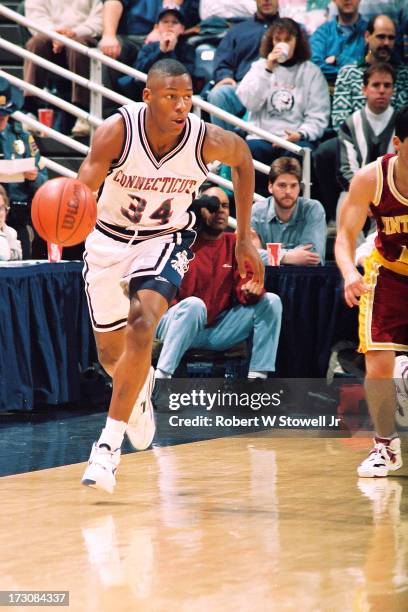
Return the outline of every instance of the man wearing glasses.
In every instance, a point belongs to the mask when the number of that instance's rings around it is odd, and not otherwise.
[[[363,107],[365,103],[365,98],[362,90],[363,86],[363,73],[369,66],[379,62],[387,62],[392,64],[396,72],[395,91],[393,101],[393,107],[398,110],[408,103],[408,66],[394,60],[393,54],[396,37],[396,27],[393,21],[386,15],[378,15],[370,20],[365,33],[366,53],[357,63],[345,66],[339,71],[334,91],[332,110],[332,125],[337,130],[344,121],[355,111]]]

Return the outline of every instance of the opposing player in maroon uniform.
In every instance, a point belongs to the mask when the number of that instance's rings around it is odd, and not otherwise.
[[[370,412],[375,428],[374,448],[358,468],[358,474],[362,477],[384,476],[402,466],[400,440],[395,429],[396,398],[393,377],[395,353],[399,351],[408,351],[408,126],[408,106],[397,112],[393,143],[397,154],[386,155],[357,172],[350,186],[350,190],[341,210],[335,250],[337,263],[343,275],[345,299],[349,306],[359,305],[359,330],[360,344],[359,351],[365,353],[366,371],[365,391]],[[373,254],[364,261],[365,274],[363,279],[353,263],[357,236],[364,224],[370,209],[376,220],[378,233]]]

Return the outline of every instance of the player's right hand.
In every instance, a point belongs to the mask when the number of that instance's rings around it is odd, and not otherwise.
[[[362,295],[368,291],[368,286],[364,283],[364,279],[360,273],[355,269],[344,277],[344,291],[345,301],[350,308],[359,304],[359,299]]]

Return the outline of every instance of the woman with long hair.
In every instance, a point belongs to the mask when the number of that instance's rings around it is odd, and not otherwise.
[[[306,32],[291,18],[283,18],[275,21],[263,37],[260,48],[260,59],[254,62],[236,90],[237,95],[249,112],[249,120],[252,124],[286,140],[304,147],[313,148],[315,143],[323,134],[329,122],[330,104],[328,85],[320,69],[310,61],[311,54]],[[255,159],[269,165],[276,158],[290,153],[286,150],[249,134],[247,141]],[[262,180],[257,175],[257,190],[266,193],[266,176],[262,174]]]

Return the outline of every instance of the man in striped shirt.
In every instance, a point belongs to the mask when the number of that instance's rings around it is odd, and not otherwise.
[[[339,179],[344,191],[348,190],[350,181],[359,168],[385,154],[394,152],[392,141],[394,133],[395,111],[391,104],[391,98],[393,94],[395,81],[395,72],[391,65],[383,62],[369,66],[363,76],[363,93],[366,103],[363,108],[354,112],[342,125],[339,132],[340,150],[339,173]]]

